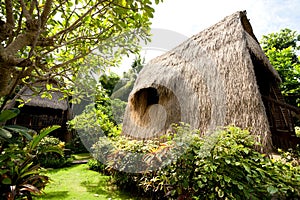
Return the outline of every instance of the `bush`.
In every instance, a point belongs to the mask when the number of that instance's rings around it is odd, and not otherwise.
[[[90,170],[97,171],[97,172],[106,173],[105,168],[106,170],[106,165],[105,165],[97,160],[95,159],[90,159],[87,164]]]
[[[300,127],[298,126],[296,126],[295,129],[295,133],[297,137],[300,137]]]
[[[51,132],[59,128],[59,126],[54,126],[41,130],[39,134],[35,133],[35,132],[24,127],[12,125],[1,125],[6,121],[15,117],[19,113],[19,109],[13,109],[11,110],[5,110],[0,113],[0,189],[0,199],[32,199],[32,194],[41,194],[41,191],[49,181],[47,176],[41,174],[39,165],[34,163],[35,160],[38,154],[43,152],[37,150],[37,146],[42,139]],[[51,149],[47,149],[47,151],[52,151]]]
[[[37,148],[38,151],[43,152],[43,153],[38,154],[37,158],[37,162],[42,166],[48,168],[60,168],[65,166],[71,163],[74,160],[71,158],[67,158],[64,154],[64,149],[65,143],[59,140],[59,139],[52,136],[47,136],[41,140]],[[51,150],[49,149],[56,150],[50,152],[47,150]]]
[[[289,162],[276,161],[271,159],[267,156],[256,151],[254,147],[258,145],[248,131],[233,127],[228,127],[221,131],[217,131],[209,136],[204,138],[199,136],[199,134],[191,133],[187,136],[188,129],[184,126],[174,127],[174,136],[170,141],[164,143],[152,141],[148,142],[145,141],[141,142],[129,140],[121,137],[114,141],[103,143],[98,143],[93,146],[97,153],[106,148],[106,154],[102,154],[102,156],[111,158],[108,167],[117,185],[121,188],[130,188],[141,193],[146,193],[156,199],[162,198],[177,199],[175,198],[186,199],[270,199],[274,198],[281,199],[295,198],[300,196],[300,168],[292,166]],[[125,167],[136,167],[131,165],[139,158],[131,157],[118,153],[125,149],[134,152],[143,152],[151,158],[159,156],[162,160],[174,156],[173,162],[161,169],[156,171],[149,170],[142,174],[125,173],[114,169],[128,169]],[[168,147],[174,147],[172,151],[163,151],[163,144],[167,144]],[[144,165],[149,168],[149,160],[145,160]],[[186,149],[183,154],[177,152],[181,152],[182,148]],[[121,159],[125,166],[120,166]]]
[[[268,199],[275,197],[281,199],[300,196],[300,171],[289,163],[285,163],[278,161],[274,161],[266,156],[254,150],[255,142],[254,138],[247,131],[232,127],[230,127],[222,131],[217,132],[210,136],[205,138],[195,137],[184,155],[179,158],[176,163],[158,172],[149,187],[149,178],[145,177],[139,184],[144,188],[148,188],[154,190],[163,190],[172,197],[187,196],[197,199]]]
[[[73,131],[75,132],[73,133],[71,141],[65,144],[65,148],[68,149],[70,149],[72,154],[84,153],[88,153],[89,152],[84,145],[81,140],[77,132]]]

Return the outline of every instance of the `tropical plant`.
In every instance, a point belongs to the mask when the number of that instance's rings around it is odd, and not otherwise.
[[[281,87],[282,91],[284,95],[289,97],[287,99],[289,103],[295,106],[300,105],[300,64],[299,55],[300,45],[299,47],[300,35],[295,31],[293,31],[287,28],[281,30],[278,32],[269,34],[262,37],[261,43],[262,47],[269,59],[271,64],[273,65],[278,72],[282,80]]]
[[[18,126],[4,126],[6,125],[0,127],[1,132],[0,143],[1,150],[0,161],[0,184],[1,198],[5,198],[11,200],[23,197],[27,197],[27,199],[31,199],[32,193],[39,194],[48,182],[48,177],[40,174],[40,168],[39,164],[35,164],[35,160],[38,154],[43,152],[39,149],[36,149],[41,140],[51,132],[59,128],[59,126],[54,126],[41,130],[39,134],[24,127]],[[0,120],[2,123],[16,116],[19,112],[16,108],[11,110],[5,110],[0,113]],[[43,151],[56,151],[53,149],[46,149]]]
[[[40,164],[42,167],[51,168],[60,168],[65,166],[69,164],[74,160],[70,157],[65,156],[64,151],[65,143],[60,140],[59,139],[52,136],[47,136],[42,139],[37,147],[37,151],[38,151],[36,162]]]
[[[275,160],[255,150],[258,144],[255,140],[254,136],[250,135],[249,131],[234,127],[227,127],[222,130],[217,131],[206,137],[201,137],[197,131],[188,133],[189,129],[182,125],[173,127],[174,131],[172,135],[167,135],[167,142],[154,142],[138,141],[132,140],[122,137],[115,138],[111,141],[101,140],[94,145],[95,154],[100,161],[106,158],[108,160],[106,169],[109,170],[115,182],[119,187],[128,189],[128,185],[134,190],[150,196],[155,199],[167,198],[170,199],[273,199],[271,198],[283,199],[298,198],[300,194],[300,170],[299,166],[294,166],[287,160]],[[150,169],[149,165],[155,160],[165,161],[171,159],[168,165],[157,170],[145,170],[144,173],[128,173],[115,169],[127,169],[134,166],[137,170],[140,165],[144,165]],[[132,154],[124,154],[124,151],[136,153],[144,153],[142,158],[133,157]],[[134,165],[139,160],[144,160],[144,163],[139,163],[139,166]],[[171,147],[172,151],[165,151]]]
[[[90,170],[91,170],[103,173],[105,174],[108,171],[104,170],[106,169],[106,165],[95,159],[90,159],[87,164]]]

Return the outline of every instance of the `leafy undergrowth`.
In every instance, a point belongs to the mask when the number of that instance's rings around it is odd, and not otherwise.
[[[128,194],[118,191],[115,187],[110,185],[108,181],[109,180],[109,176],[102,175],[96,172],[89,170],[86,164],[79,165],[75,165],[71,167],[59,169],[47,170],[46,175],[50,177],[51,181],[49,185],[48,184],[44,191],[45,194],[38,196],[34,197],[34,199],[39,200],[45,199],[50,200],[62,200],[60,199],[69,200],[84,200],[88,199],[90,200],[94,199],[101,200],[114,199],[112,200],[127,199],[134,199]]]
[[[153,199],[191,199],[197,200],[208,199],[234,199],[238,200],[245,199],[253,200],[290,199],[300,199],[300,166],[292,162],[293,153],[287,153],[277,160],[272,159],[256,150],[261,144],[255,141],[255,136],[251,135],[249,131],[241,129],[237,127],[226,127],[220,130],[213,132],[209,136],[201,137],[197,131],[191,130],[189,125],[173,126],[174,131],[173,135],[165,136],[168,140],[162,143],[151,141],[136,141],[123,137],[108,141],[102,138],[92,147],[95,151],[94,155],[101,160],[111,160],[106,167],[96,162],[89,162],[89,166],[94,169],[101,171],[105,169],[109,172],[113,179],[115,184],[120,188],[135,192]],[[140,171],[144,170],[144,174],[132,173],[125,173],[124,171]],[[166,165],[158,170],[152,169],[151,166],[161,166]],[[122,169],[123,171],[115,170]]]

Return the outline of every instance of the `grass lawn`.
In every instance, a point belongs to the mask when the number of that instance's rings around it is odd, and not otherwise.
[[[51,183],[48,184],[44,190],[45,194],[33,198],[39,200],[47,199],[48,200],[91,200],[95,199],[100,200],[112,200],[135,199],[126,194],[119,191],[108,183],[107,181],[109,177],[93,171],[89,170],[87,164],[81,164],[77,165],[74,165],[70,167],[59,169],[48,170],[46,173],[51,179]]]

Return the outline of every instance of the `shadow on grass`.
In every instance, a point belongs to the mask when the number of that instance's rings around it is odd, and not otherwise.
[[[130,194],[123,191],[123,192],[118,191],[118,190],[116,187],[112,186],[110,186],[107,180],[104,179],[100,180],[97,183],[88,181],[82,181],[80,185],[86,188],[87,192],[95,194],[105,194],[107,199],[108,198],[114,199],[116,198],[127,199],[128,197],[133,198]]]
[[[88,169],[88,164],[81,164],[79,165],[74,165],[66,168],[54,169],[48,169],[45,172],[46,175],[50,177],[51,183],[45,188],[45,195],[37,196],[33,199],[44,200],[56,200],[69,199],[67,200],[76,199],[84,200],[97,199],[101,200],[114,199],[120,200],[123,199],[133,199],[132,194],[121,191],[113,185],[109,184],[110,177]]]
[[[44,195],[39,196],[35,196],[35,199],[44,199],[46,198],[47,200],[50,199],[56,199],[54,200],[60,199],[64,199],[68,197],[69,195],[68,196],[68,191],[60,191],[56,192],[48,192]]]

